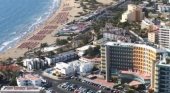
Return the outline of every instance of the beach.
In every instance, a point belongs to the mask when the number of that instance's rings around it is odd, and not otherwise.
[[[57,11],[52,14],[43,24],[36,28],[33,32],[26,35],[21,41],[17,43],[15,47],[9,49],[3,53],[0,53],[0,60],[4,60],[10,58],[8,57],[15,58],[22,57],[26,51],[30,50],[28,49],[33,49],[40,46],[41,43],[46,43],[51,44],[55,43],[57,37],[52,36],[56,33],[57,30],[62,28],[64,25],[65,24],[74,20],[78,19],[78,17],[75,17],[78,13],[83,11],[83,10],[79,3],[75,3],[76,0],[61,0],[61,2],[60,6],[57,10]],[[98,0],[101,2],[105,2],[105,0]],[[106,0],[111,2],[113,0]]]

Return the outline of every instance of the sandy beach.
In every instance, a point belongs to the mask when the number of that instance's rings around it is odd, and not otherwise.
[[[44,22],[44,24],[38,27],[37,28],[36,30],[31,33],[30,33],[19,42],[17,43],[15,47],[12,48],[7,50],[6,52],[2,53],[0,53],[0,60],[4,60],[10,57],[13,58],[21,57],[28,49],[32,49],[40,46],[41,43],[46,43],[51,44],[55,42],[56,38],[57,37],[53,37],[57,30],[63,27],[63,23],[64,24],[68,22],[72,22],[71,21],[76,19],[78,17],[74,17],[79,13],[77,12],[82,12],[83,10],[79,3],[75,3],[76,0],[61,0],[61,2],[60,6],[58,10],[52,14],[50,18]],[[113,0],[107,0],[107,4],[113,2]],[[101,2],[105,3],[106,1],[104,0],[98,0]]]

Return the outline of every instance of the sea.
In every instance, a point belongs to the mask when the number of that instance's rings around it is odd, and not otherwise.
[[[23,37],[35,30],[38,26],[42,25],[44,21],[48,19],[52,14],[53,13],[59,8],[61,0],[0,0],[0,52],[3,52],[10,48],[14,47],[16,44],[18,42],[23,39]]]

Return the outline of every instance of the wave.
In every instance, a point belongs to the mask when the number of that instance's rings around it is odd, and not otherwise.
[[[11,33],[12,36],[16,35],[17,36],[10,38],[9,36],[10,40],[8,40],[1,43],[3,44],[0,44],[0,52],[4,52],[8,49],[13,47],[16,46],[17,42],[21,41],[22,39],[23,38],[28,34],[34,31],[36,31],[34,30],[45,22],[43,21],[46,21],[53,13],[57,11],[60,5],[61,1],[62,0],[53,0],[52,3],[52,5],[49,5],[48,11],[44,12],[43,15],[42,15],[37,18],[32,19],[35,21],[31,24],[32,25],[26,27],[27,30],[23,32],[15,32]],[[19,29],[22,31],[26,28],[21,28],[23,29]]]

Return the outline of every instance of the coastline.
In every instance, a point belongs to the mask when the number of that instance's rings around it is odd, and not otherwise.
[[[43,25],[44,25],[45,22],[56,13],[56,10],[57,12],[61,4],[61,1],[63,0],[49,0],[51,1],[46,1],[49,3],[44,3],[43,7],[41,8],[39,8],[39,12],[34,13],[32,17],[32,15],[28,17],[31,18],[32,19],[28,19],[28,21],[22,24],[22,26],[19,24],[15,26],[16,29],[9,30],[9,33],[10,36],[11,34],[11,38],[8,34],[6,35],[10,38],[8,38],[4,40],[3,41],[3,37],[1,41],[0,39],[0,53],[7,52],[5,51],[11,48],[14,48],[17,44],[23,41],[23,39],[24,39],[29,36],[35,31]],[[43,5],[40,2],[41,6]],[[24,10],[26,8],[24,7],[23,7]],[[28,16],[26,16],[25,21],[26,19]],[[12,31],[14,32],[10,32],[10,31]],[[21,9],[22,11],[22,7]],[[30,12],[32,12],[31,10]],[[3,32],[2,34],[4,34]]]
[[[63,28],[64,24],[65,24],[74,20],[76,20],[80,18],[81,17],[75,17],[78,16],[80,12],[83,12],[83,8],[80,4],[79,1],[77,4],[77,0],[60,0],[60,6],[57,8],[56,9],[47,20],[39,25],[36,29],[31,32],[27,34],[22,39],[22,40],[17,43],[16,42],[16,46],[9,49],[3,53],[0,53],[0,61],[3,61],[9,58],[14,58],[14,59],[19,57],[23,57],[25,52],[26,52],[30,49],[33,49],[40,46],[41,43],[54,44],[57,38],[58,37],[54,37],[54,35],[59,29]],[[105,4],[105,5],[115,2],[111,0],[108,0],[108,2],[105,2],[105,0],[98,0],[99,2]]]
[[[75,6],[75,5],[74,1],[76,0],[60,0],[60,6],[57,8],[56,9],[47,20],[37,27],[36,28],[35,30],[25,35],[22,39],[23,40],[17,41],[19,42],[14,45],[17,45],[9,49],[2,53],[0,53],[0,60],[4,60],[10,58],[8,57],[15,58],[25,55],[23,54],[27,51],[29,50],[25,48],[19,49],[18,48],[21,44],[27,41],[28,41],[32,42],[29,40],[28,39],[32,37],[42,30],[43,30],[43,28],[49,25],[55,25],[59,28],[56,29],[53,29],[53,32],[52,30],[51,34],[46,35],[44,39],[40,41],[37,42],[39,42],[38,45],[35,46],[38,47],[41,43],[45,43],[48,42],[48,44],[51,44],[55,42],[56,38],[56,37],[51,36],[57,31],[57,29],[62,27],[64,25],[62,24],[50,23],[55,20],[55,19],[59,14],[65,6],[64,4],[66,4],[66,3],[71,5],[71,7],[76,8]],[[67,22],[72,20],[75,18],[71,18],[76,14],[78,14],[76,13],[82,10],[80,9],[79,8],[77,12],[73,11],[75,12],[68,11],[69,13],[68,19]],[[76,10],[78,9],[74,9]]]

